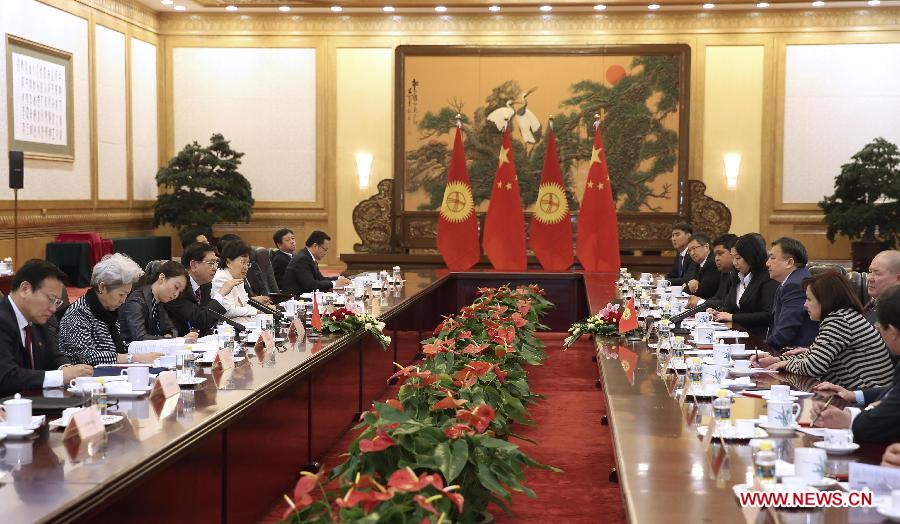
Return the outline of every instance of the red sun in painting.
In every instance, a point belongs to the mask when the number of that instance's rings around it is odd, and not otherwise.
[[[610,84],[614,86],[619,83],[626,74],[625,70],[622,66],[618,65],[614,65],[609,67],[606,71],[606,79]]]

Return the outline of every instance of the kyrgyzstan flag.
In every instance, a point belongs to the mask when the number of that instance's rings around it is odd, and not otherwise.
[[[496,270],[524,271],[527,265],[525,241],[525,223],[511,144],[509,127],[507,127],[498,159],[498,167],[493,186],[488,211],[485,219],[483,245],[485,253]]]
[[[633,330],[638,327],[638,316],[635,309],[634,298],[630,298],[619,320],[618,327],[618,331],[621,333],[625,333]]]
[[[618,351],[619,360],[628,381],[630,385],[634,385],[635,381],[635,374],[638,362],[638,357],[637,353],[623,346],[621,346]]]
[[[313,290],[313,295],[312,314],[311,319],[311,325],[316,331],[320,331],[322,328],[322,322],[321,317],[319,311],[317,300],[318,291]]]
[[[534,206],[529,232],[529,245],[544,269],[550,271],[566,271],[573,264],[574,256],[572,246],[572,236],[570,216],[552,125],[549,130],[547,145],[538,196]]]
[[[578,218],[576,240],[576,249],[578,258],[586,272],[617,272],[621,264],[619,251],[618,228],[616,212],[599,124],[596,130],[586,184]]]
[[[457,128],[447,180],[437,225],[437,247],[448,268],[453,271],[464,271],[469,269],[480,260],[480,252],[477,218],[474,207],[474,202],[466,162],[461,134],[461,130]]]

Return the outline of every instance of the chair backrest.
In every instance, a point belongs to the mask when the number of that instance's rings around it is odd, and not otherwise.
[[[869,297],[867,289],[867,273],[861,272],[851,271],[848,276],[851,286],[862,304],[866,305],[869,301]]]
[[[257,246],[252,248],[252,257],[254,264],[257,264],[261,272],[265,285],[268,289],[268,293],[278,293],[280,290],[275,278],[273,269],[271,263],[271,252],[270,248]]]
[[[167,261],[164,260],[152,260],[146,264],[144,270],[145,274],[148,278],[158,269],[160,265]]]
[[[807,268],[810,272],[811,275],[817,275],[822,273],[826,271],[835,271],[845,276],[849,275],[848,274],[846,269],[842,266],[837,264],[823,263],[814,263],[807,266]]]

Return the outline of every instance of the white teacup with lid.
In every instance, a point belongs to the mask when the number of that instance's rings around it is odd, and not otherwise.
[[[17,393],[13,398],[3,402],[3,409],[6,419],[6,425],[24,428],[28,428],[31,424],[32,418],[32,400],[23,398]]]

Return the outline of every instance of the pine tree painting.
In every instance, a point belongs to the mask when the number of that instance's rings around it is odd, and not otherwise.
[[[613,187],[620,212],[662,212],[660,202],[677,198],[673,185],[677,179],[681,58],[676,55],[631,56],[624,66],[614,65],[606,68],[603,75],[577,80],[568,85],[568,94],[553,103],[553,123],[570,209],[578,211],[581,192],[576,177],[584,178],[592,144],[595,115],[601,114],[601,125]],[[529,210],[536,200],[546,146],[547,115],[538,115],[531,111],[535,98],[550,96],[541,90],[540,80],[530,79],[528,85],[512,78],[494,86],[474,108],[466,107],[466,102],[451,96],[443,107],[425,111],[415,124],[419,139],[415,148],[406,148],[405,194],[424,194],[425,198],[418,200],[416,210],[436,210],[440,205],[451,151],[449,142],[457,114],[461,115],[467,159],[475,203],[483,211],[489,198],[497,163],[496,159],[507,117],[512,128],[515,159],[524,207]],[[417,84],[420,95],[428,86],[428,82]]]

